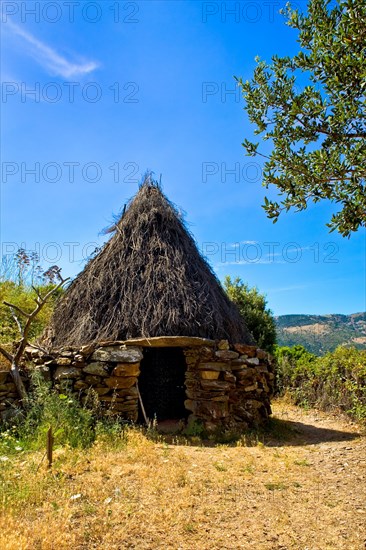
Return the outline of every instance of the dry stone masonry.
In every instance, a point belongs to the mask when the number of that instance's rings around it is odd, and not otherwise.
[[[10,371],[0,371],[0,421],[4,421],[9,420],[12,416],[19,408],[20,404],[19,397],[17,393],[16,387],[11,376]],[[26,378],[22,376],[23,383],[28,387],[28,382]]]
[[[174,347],[183,349],[186,362],[185,385],[186,399],[184,403],[189,422],[200,421],[208,432],[220,427],[242,429],[263,424],[271,413],[270,400],[273,390],[274,376],[271,358],[266,352],[254,346],[240,344],[230,345],[227,340],[218,341],[189,337],[156,337],[149,339],[138,339],[121,342],[111,342],[82,346],[78,349],[72,348],[64,348],[50,354],[32,347],[27,349],[25,370],[38,369],[44,378],[52,383],[53,387],[61,391],[66,386],[85,403],[92,389],[98,397],[102,410],[134,422],[138,421],[139,413],[138,382],[145,349],[151,347]],[[19,403],[15,388],[8,372],[0,372],[0,416],[4,421],[11,410]]]

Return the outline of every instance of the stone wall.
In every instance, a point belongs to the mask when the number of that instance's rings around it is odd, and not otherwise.
[[[38,369],[46,380],[51,381],[53,386],[61,392],[66,385],[84,403],[92,388],[97,395],[102,409],[111,414],[119,415],[126,420],[137,421],[139,408],[137,383],[145,347],[180,347],[184,351],[187,366],[186,375],[186,398],[185,405],[189,422],[200,420],[208,431],[216,429],[218,426],[244,429],[262,424],[271,412],[270,401],[273,390],[274,377],[271,360],[267,353],[255,347],[238,344],[230,346],[227,340],[217,341],[184,337],[165,337],[163,338],[141,339],[122,342],[109,342],[96,345],[83,346],[79,349],[66,348],[50,354],[34,348],[27,348],[25,370]],[[5,419],[8,409],[16,406],[18,401],[14,386],[7,373],[0,373],[0,416]]]
[[[20,403],[16,388],[9,370],[0,371],[0,420],[4,421],[10,419],[15,412],[19,409]],[[23,383],[25,384],[26,388],[28,388],[28,380],[26,376],[22,376]]]
[[[242,429],[263,424],[271,413],[270,400],[273,393],[274,376],[270,355],[254,346],[234,345],[231,350],[227,341],[220,341],[216,349],[204,347],[196,349],[185,350],[187,364],[186,385],[187,400],[185,404],[186,408],[192,412],[191,420],[196,419],[202,420],[207,430],[215,429],[218,424],[224,427]]]

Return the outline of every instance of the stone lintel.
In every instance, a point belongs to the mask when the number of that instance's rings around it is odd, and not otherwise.
[[[211,347],[216,347],[216,341],[204,338],[183,336],[158,336],[160,337],[142,338],[137,338],[121,341],[106,341],[98,343],[98,347],[115,346],[125,345],[128,346],[151,347],[200,347],[204,346]]]

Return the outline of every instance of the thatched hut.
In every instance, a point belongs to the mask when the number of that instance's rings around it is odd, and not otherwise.
[[[227,339],[232,342],[255,343],[235,305],[231,302],[208,264],[199,252],[177,209],[166,198],[157,184],[149,181],[144,182],[137,194],[127,206],[124,213],[110,231],[113,235],[96,257],[92,259],[71,285],[60,302],[52,318],[53,346],[77,345],[104,340],[124,340],[141,337],[148,338],[160,336],[191,336],[218,339]]]
[[[229,300],[214,273],[200,253],[178,210],[165,197],[157,183],[147,178],[110,231],[112,235],[110,239],[71,284],[58,304],[43,343],[48,345],[48,364],[56,384],[65,379],[72,383],[74,391],[85,392],[92,385],[105,406],[126,417],[136,420],[143,411],[151,418],[156,415],[158,420],[187,417],[190,411],[192,420],[200,420],[209,428],[221,424],[239,424],[243,426],[260,422],[270,413],[269,399],[273,377],[268,356],[256,347],[253,338],[235,305]],[[43,361],[38,352],[38,363]]]

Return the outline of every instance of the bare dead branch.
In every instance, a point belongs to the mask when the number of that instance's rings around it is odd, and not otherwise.
[[[4,348],[0,347],[0,353],[11,362],[11,369],[10,371],[19,395],[24,405],[27,398],[27,393],[19,372],[19,364],[28,343],[28,334],[33,321],[52,295],[70,279],[63,279],[60,274],[59,276],[61,280],[55,287],[50,290],[43,297],[40,292],[32,286],[35,291],[37,296],[35,309],[30,313],[24,312],[20,307],[5,301],[3,303],[9,307],[17,325],[21,335],[21,339],[14,355],[9,354]],[[14,311],[15,310],[25,317],[26,320],[23,328]]]
[[[9,307],[14,309],[20,313],[22,315],[27,318],[31,315],[30,314],[24,311],[19,307],[14,304],[10,303],[6,301],[3,301],[3,303]]]
[[[29,314],[27,314],[27,320],[23,329],[22,333],[22,337],[19,344],[18,348],[15,354],[14,360],[17,365],[23,354],[25,348],[27,344],[28,335],[32,322],[39,313],[50,297],[61,287],[70,279],[68,277],[67,279],[63,279],[56,286],[46,293],[46,295],[39,300],[35,309]]]
[[[12,307],[10,307],[10,309],[12,316],[16,323],[20,334],[22,334],[22,328],[21,324]]]

